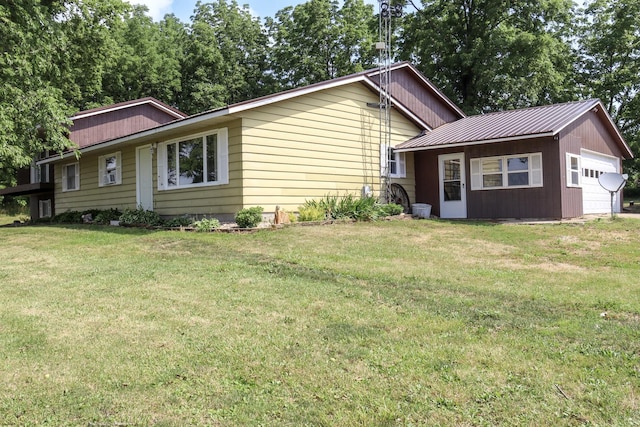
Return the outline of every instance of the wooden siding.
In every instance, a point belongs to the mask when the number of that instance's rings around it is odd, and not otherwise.
[[[380,190],[379,110],[367,107],[367,102],[376,102],[377,98],[359,82],[345,87],[329,89],[306,96],[255,109],[248,112],[243,122],[242,160],[243,190],[243,206],[263,205],[266,212],[273,212],[277,205],[294,212],[306,200],[317,199],[329,194],[360,194],[363,186],[369,185],[377,196]],[[392,114],[392,146],[421,132],[416,126],[394,110]],[[412,200],[415,196],[415,189],[411,156],[407,156],[408,178],[394,181],[404,186]]]
[[[78,119],[74,121],[69,138],[81,148],[99,142],[106,141],[134,133],[176,120],[175,117],[148,104],[143,104]]]
[[[226,127],[228,131],[229,169],[229,183],[224,185],[205,186],[181,189],[174,189],[158,191],[157,178],[158,173],[154,173],[154,208],[159,214],[167,216],[188,215],[200,215],[211,216],[224,214],[231,215],[243,208],[242,202],[243,184],[241,148],[242,136],[242,120],[234,120],[229,122],[217,125],[208,129],[212,131]],[[157,159],[154,155],[153,168],[154,172],[157,172]],[[185,140],[194,132],[183,135]]]
[[[559,136],[559,152],[580,155],[582,149],[588,150],[610,156],[619,158],[624,155],[607,128],[602,122],[597,113],[590,111],[562,131]],[[581,188],[567,187],[566,182],[566,155],[561,155],[560,160],[561,184],[560,189],[562,196],[562,217],[577,217],[583,215],[583,194]],[[622,162],[618,159],[619,168]]]
[[[459,119],[461,117],[457,113],[444,103],[438,94],[418,80],[409,70],[403,69],[392,71],[389,91],[392,96],[423,120],[433,129],[442,125]],[[379,82],[378,76],[373,76],[372,80]]]
[[[545,138],[493,144],[482,144],[438,150],[429,150],[416,152],[416,202],[432,204],[432,214],[440,216],[440,205],[438,163],[438,155],[464,151],[465,155],[467,208],[467,218],[483,219],[496,218],[562,218],[562,212],[559,185],[561,179],[558,146],[558,142],[552,138]],[[482,190],[471,190],[470,160],[474,158],[533,153],[542,152],[543,172],[543,187],[537,188]]]

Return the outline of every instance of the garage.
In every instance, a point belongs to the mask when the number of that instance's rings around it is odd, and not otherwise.
[[[601,174],[608,173],[619,173],[619,159],[590,151],[582,150],[581,155],[582,179],[583,203],[583,214],[606,213],[611,213],[611,202],[610,193],[601,187],[598,180]],[[614,200],[614,212],[620,212],[620,205],[619,201],[620,193],[617,193]]]

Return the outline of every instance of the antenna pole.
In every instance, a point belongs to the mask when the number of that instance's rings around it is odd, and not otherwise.
[[[393,158],[391,135],[391,100],[389,94],[389,90],[391,74],[391,66],[392,56],[391,52],[392,30],[391,22],[393,18],[402,16],[403,7],[399,4],[391,5],[389,0],[379,0],[379,41],[376,45],[379,52],[379,70],[380,88],[379,111],[380,141],[381,150],[386,150],[386,153],[381,153],[381,176],[382,180],[381,191],[383,195],[382,199],[388,203],[390,192],[390,177],[391,169],[390,165]]]

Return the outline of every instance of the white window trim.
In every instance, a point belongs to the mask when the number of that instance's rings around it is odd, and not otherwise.
[[[582,187],[582,177],[583,173],[581,161],[581,157],[582,156],[570,153],[566,153],[566,183],[567,187],[571,187],[578,188]],[[571,169],[571,161],[574,157],[578,162],[577,170]],[[578,182],[577,184],[572,181],[572,172],[577,172],[578,176]]]
[[[98,157],[98,171],[99,169],[98,183],[99,187],[118,185],[122,184],[122,168],[121,153],[120,151],[112,153]],[[105,162],[107,158],[116,157],[116,164],[115,175],[107,175]]]
[[[51,199],[47,199],[45,200],[40,200],[38,201],[39,205],[39,218],[48,218],[52,216],[52,206]]]
[[[62,191],[65,192],[76,191],[80,190],[80,174],[79,161],[74,163],[69,163],[62,166]],[[75,188],[71,189],[67,188],[67,167],[75,165],[76,172],[75,179]]]
[[[390,167],[390,163],[393,162],[396,164],[396,173],[389,173],[389,178],[406,178],[406,157],[404,152],[400,153],[395,151],[386,144],[380,144],[380,156],[381,176],[387,176],[388,168]],[[393,150],[392,151],[392,155],[389,157],[389,149]]]
[[[498,156],[475,158],[470,160],[471,172],[471,191],[484,190],[494,190],[517,189],[534,188],[543,187],[543,172],[542,153],[531,153],[510,155]],[[514,158],[522,158],[524,157],[528,158],[529,185],[509,186],[508,183],[509,173],[506,160]],[[502,166],[502,186],[484,187],[483,181],[482,160],[499,160],[503,162]],[[540,166],[539,168],[534,168],[534,160],[537,156]],[[524,170],[518,172],[526,172]]]
[[[228,143],[228,128],[223,128],[210,131],[189,135],[163,142],[158,145],[157,173],[158,191],[164,191],[177,190],[189,188],[216,186],[224,185],[229,183],[229,166]],[[199,138],[204,138],[213,134],[217,135],[217,159],[218,177],[217,181],[183,185],[168,186],[167,167],[166,163],[167,151],[167,146],[192,139]]]

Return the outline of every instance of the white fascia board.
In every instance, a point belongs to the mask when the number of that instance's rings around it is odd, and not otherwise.
[[[599,99],[592,105],[591,105],[582,112],[566,123],[555,131],[554,134],[555,135],[559,134],[562,130],[581,117],[591,111],[595,108],[598,108],[602,110],[611,127],[614,131],[617,137],[621,142],[626,153],[633,159],[634,155],[631,149],[624,139],[617,126],[613,121],[609,113],[600,100]]]
[[[185,117],[166,107],[151,100],[146,100],[138,102],[131,103],[110,108],[103,109],[96,111],[83,114],[73,115],[75,116],[70,117],[70,120],[76,120],[93,116],[128,108],[131,107],[147,104],[152,104],[157,108],[164,111],[173,116],[180,119],[185,118]]]
[[[454,147],[460,147],[476,145],[480,145],[494,143],[507,142],[527,139],[547,137],[551,137],[556,136],[551,131],[546,133],[525,135],[514,137],[509,137],[490,139],[491,140],[473,141],[460,143],[444,144],[420,147],[400,148],[394,148],[394,151],[399,152],[410,152],[432,150]]]
[[[116,139],[96,144],[70,152],[65,153],[61,156],[55,156],[36,162],[39,165],[50,163],[73,156],[75,156],[75,151],[80,151],[80,153],[86,153],[107,148],[136,140],[142,138],[151,136],[175,129],[184,126],[198,123],[215,118],[228,115],[230,111],[226,108],[220,110],[181,120],[172,122],[161,126]]]

